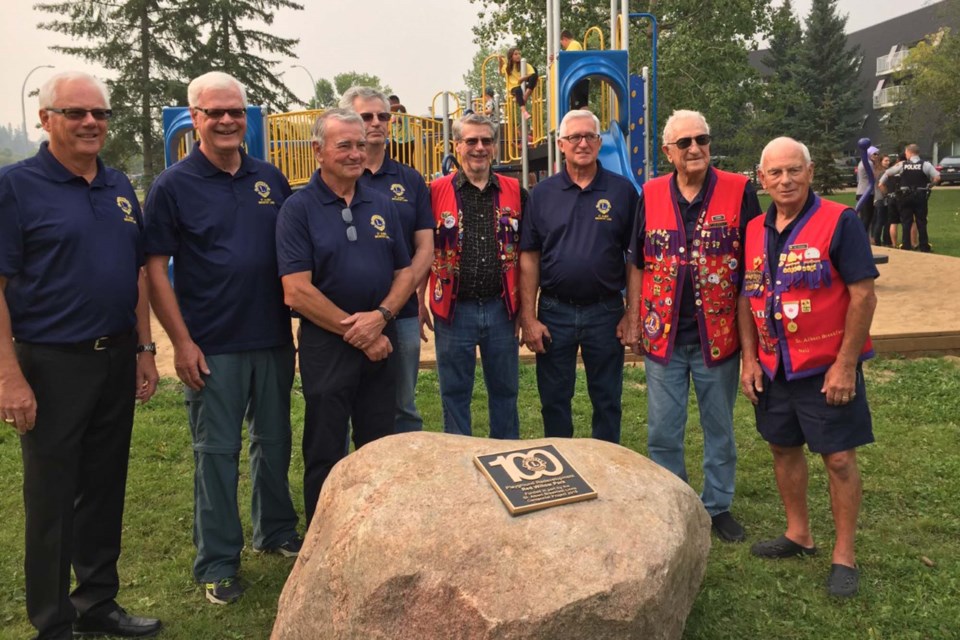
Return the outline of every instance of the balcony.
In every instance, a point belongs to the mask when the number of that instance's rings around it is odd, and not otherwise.
[[[893,106],[903,100],[907,93],[908,88],[902,85],[898,85],[881,89],[873,93],[873,105],[874,109],[879,109]]]
[[[893,73],[901,69],[904,62],[909,53],[909,49],[903,49],[892,52],[887,55],[876,58],[876,76],[881,76]]]

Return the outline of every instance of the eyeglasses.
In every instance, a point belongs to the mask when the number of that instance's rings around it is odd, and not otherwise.
[[[112,118],[112,110],[96,108],[92,109],[74,108],[46,108],[47,111],[62,115],[69,120],[78,121],[84,120],[89,113],[96,121],[104,121]]]
[[[357,242],[357,230],[353,223],[354,221],[352,211],[348,206],[341,211],[341,215],[343,222],[347,225],[346,230],[346,236],[349,242]]]
[[[585,140],[588,144],[592,144],[599,140],[600,136],[595,133],[588,133],[584,134],[573,134],[559,138],[566,141],[575,146],[579,145],[581,141]]]
[[[489,147],[494,145],[494,139],[490,137],[479,138],[475,138],[474,137],[461,139],[463,143],[470,147],[472,147],[480,145]]]
[[[367,112],[363,112],[359,114],[363,121],[368,123],[372,122],[375,118],[380,122],[386,123],[392,118],[392,114],[388,112],[381,112],[375,113]]]
[[[241,119],[246,117],[246,110],[242,108],[231,108],[227,109],[217,108],[210,108],[194,107],[194,109],[203,113],[208,117],[215,120],[220,120],[226,115],[228,115],[235,120]]]
[[[698,146],[703,147],[709,145],[712,139],[711,135],[707,134],[701,134],[693,137],[686,137],[680,138],[674,142],[670,143],[664,143],[667,145],[675,144],[679,150],[684,150],[690,147],[694,141]]]

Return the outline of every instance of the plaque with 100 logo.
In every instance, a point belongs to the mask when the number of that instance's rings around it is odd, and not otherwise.
[[[553,444],[536,447],[476,456],[473,461],[493,487],[512,515],[518,515],[549,507],[596,498],[598,494],[563,457]]]

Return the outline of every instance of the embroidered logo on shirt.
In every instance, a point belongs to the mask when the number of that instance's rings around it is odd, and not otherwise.
[[[385,231],[386,225],[385,220],[380,214],[374,214],[370,220],[371,225],[376,229],[375,239],[389,239],[389,235]]]
[[[405,196],[405,189],[403,185],[398,183],[391,184],[390,190],[393,194],[392,200],[396,202],[408,202]]]
[[[133,208],[131,202],[126,198],[122,196],[117,196],[116,201],[118,207],[124,214],[123,220],[126,222],[136,223],[136,219],[132,214]]]
[[[258,204],[265,205],[274,205],[275,203],[273,199],[269,198],[271,191],[269,184],[264,181],[257,181],[254,186],[255,191],[260,198]]]
[[[599,213],[595,218],[595,220],[602,221],[611,221],[609,214],[612,208],[610,201],[606,199],[601,199],[596,203],[596,208]]]

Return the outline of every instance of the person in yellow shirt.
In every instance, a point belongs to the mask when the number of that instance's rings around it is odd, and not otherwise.
[[[588,107],[589,97],[589,78],[584,78],[575,85],[571,91],[570,102],[571,102],[570,109],[575,110],[584,109]],[[560,44],[563,51],[584,51],[581,43],[575,39],[572,33],[568,30],[562,30],[560,36]]]
[[[522,55],[518,47],[512,47],[507,52],[506,58],[499,56],[500,71],[505,78],[507,92],[513,95],[525,118],[529,117],[526,105],[530,95],[537,84],[538,78],[535,68],[528,63],[521,74],[521,66]]]

